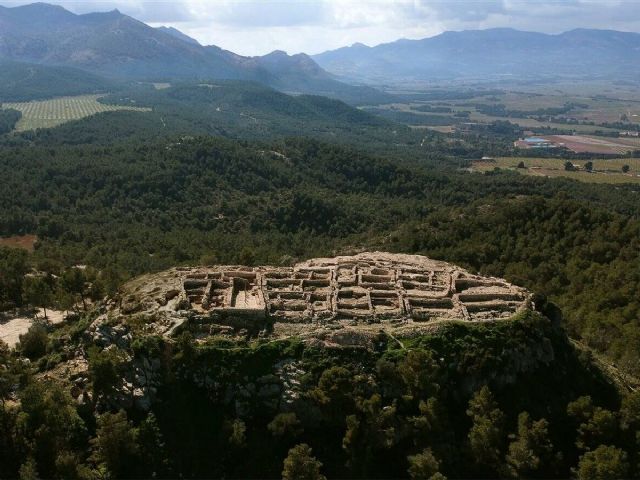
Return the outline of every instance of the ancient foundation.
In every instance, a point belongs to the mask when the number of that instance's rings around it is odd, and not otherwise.
[[[213,314],[259,320],[269,319],[275,322],[301,323],[337,319],[368,320],[403,319],[416,322],[427,322],[434,319],[455,319],[475,321],[508,317],[529,304],[529,293],[500,279],[476,276],[450,264],[434,261],[425,257],[382,253],[366,253],[353,256],[310,260],[288,268],[224,266],[173,269],[180,283],[178,297],[184,300],[181,304],[199,314]]]

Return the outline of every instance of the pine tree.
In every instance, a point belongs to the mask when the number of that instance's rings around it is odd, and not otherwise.
[[[29,277],[25,285],[25,292],[29,303],[34,306],[43,308],[45,321],[47,318],[47,308],[52,305],[54,297],[50,282],[47,278],[39,276],[35,277]]]
[[[583,396],[568,404],[567,409],[568,414],[577,422],[577,436],[576,445],[579,449],[584,450],[592,449],[599,445],[608,444],[614,441],[616,437],[618,429],[618,421],[615,413],[600,407],[593,405],[591,397],[587,396]]]
[[[549,439],[548,430],[548,422],[544,419],[536,421],[531,421],[529,414],[523,411],[518,418],[518,430],[516,439],[510,443],[506,458],[509,470],[513,477],[518,478],[524,478],[538,472],[552,451],[553,447]]]
[[[473,423],[468,435],[469,444],[472,457],[479,466],[488,468],[494,474],[499,472],[502,468],[502,455],[505,436],[503,428],[504,420],[504,414],[498,407],[489,388],[484,385],[471,399],[466,413],[471,418]]]
[[[121,410],[117,413],[104,413],[98,420],[97,425],[96,438],[92,439],[93,452],[91,458],[98,466],[104,468],[112,477],[131,477],[136,468],[139,448],[136,439],[137,433],[128,420],[125,412]]]
[[[439,473],[440,464],[439,460],[434,455],[431,449],[427,448],[420,453],[407,457],[409,464],[408,472],[412,480],[435,480],[436,478],[440,479],[445,478]]]
[[[601,445],[594,450],[586,453],[581,457],[576,472],[578,480],[602,480],[621,479],[629,477],[629,466],[626,452],[616,447]]]
[[[300,444],[290,449],[287,457],[284,461],[284,465],[282,475],[283,480],[326,480],[326,477],[319,472],[322,465],[312,454],[312,449],[306,444]]]

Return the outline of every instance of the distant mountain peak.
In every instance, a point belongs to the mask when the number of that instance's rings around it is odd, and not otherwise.
[[[113,9],[113,10],[101,12],[94,12],[81,15],[77,16],[80,18],[86,19],[90,18],[95,19],[112,19],[127,18],[131,18],[121,12],[117,9]]]
[[[307,73],[312,72],[315,74],[319,74],[326,75],[326,72],[323,71],[311,57],[306,54],[302,53],[291,55],[284,51],[280,50],[276,50],[262,57],[257,57],[260,64],[265,67],[273,71],[276,69],[281,71],[295,69],[301,69]]]
[[[280,58],[284,59],[285,58],[290,58],[290,56],[286,51],[277,49],[263,56],[262,58],[269,59],[273,59]]]
[[[169,26],[161,26],[156,29],[170,35],[193,45],[201,45],[197,40],[185,34],[179,30],[173,27]]]
[[[15,9],[47,10],[64,11],[69,12],[65,8],[59,5],[46,3],[47,2],[34,2],[34,3],[13,7]]]
[[[344,84],[336,80],[306,54],[289,55],[283,51],[278,50],[264,57],[244,57],[214,46],[203,46],[175,28],[168,26],[154,28],[115,9],[111,11],[77,15],[58,6],[41,3],[13,8],[0,8],[0,59],[34,64],[72,67],[117,79],[156,80],[217,80],[224,79],[253,81],[289,92],[322,94],[357,102],[370,98],[379,99],[382,94],[374,90]]]
[[[54,15],[58,17],[62,16],[71,17],[75,17],[76,15],[61,6],[42,2],[37,2],[29,4],[5,8],[6,11],[11,11],[17,13],[26,13],[34,15]]]

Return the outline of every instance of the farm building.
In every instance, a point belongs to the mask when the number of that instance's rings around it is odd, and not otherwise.
[[[548,148],[563,148],[571,151],[575,153],[584,153],[606,155],[622,155],[636,150],[640,150],[640,138],[624,137],[617,138],[611,137],[604,137],[581,135],[547,135],[549,136],[529,137],[514,142],[514,147],[525,149]]]
[[[514,142],[514,146],[525,149],[540,148],[557,148],[557,145],[547,139],[543,137],[527,137]]]

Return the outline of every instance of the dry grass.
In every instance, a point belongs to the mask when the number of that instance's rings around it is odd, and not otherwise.
[[[32,252],[34,251],[35,243],[38,241],[37,236],[33,235],[24,235],[20,236],[15,236],[3,238],[0,237],[0,246],[10,247],[15,248],[20,248]]]
[[[588,183],[603,183],[610,184],[633,183],[640,184],[640,159],[592,160],[593,166],[593,172],[588,172],[584,170],[567,171],[563,168],[566,160],[560,159],[526,157],[506,157],[497,158],[492,162],[482,161],[474,162],[472,169],[481,172],[491,171],[497,168],[512,170],[522,174],[547,177],[565,177]],[[582,168],[586,162],[585,160],[573,160],[573,164]],[[623,165],[630,165],[631,169],[628,174],[623,174],[621,170]],[[516,168],[520,161],[524,162],[526,168]]]

